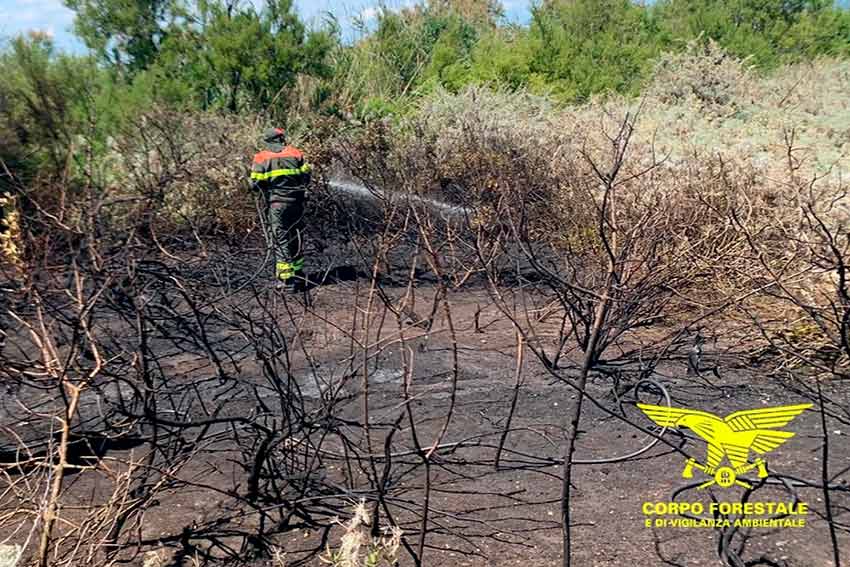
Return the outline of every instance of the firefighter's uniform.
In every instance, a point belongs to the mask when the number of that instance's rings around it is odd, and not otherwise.
[[[293,147],[285,145],[284,131],[280,129],[274,129],[264,132],[263,141],[266,149],[254,155],[251,176],[252,186],[262,191],[268,207],[267,216],[275,258],[275,275],[278,280],[290,285],[296,286],[304,284],[303,228],[304,224],[305,195],[310,179],[311,166],[305,162],[302,152]]]

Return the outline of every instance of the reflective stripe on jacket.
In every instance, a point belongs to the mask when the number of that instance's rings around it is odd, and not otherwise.
[[[305,162],[303,154],[296,148],[288,146],[277,152],[266,150],[258,153],[254,156],[250,178],[260,188],[272,194],[278,191],[289,191],[295,189],[305,189],[310,180],[311,166]]]

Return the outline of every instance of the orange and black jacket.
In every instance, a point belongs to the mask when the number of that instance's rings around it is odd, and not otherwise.
[[[288,146],[279,151],[264,150],[254,155],[251,174],[252,185],[266,193],[270,201],[274,201],[275,197],[284,198],[290,196],[292,191],[305,190],[310,180],[311,166],[305,162],[302,152],[294,147]]]

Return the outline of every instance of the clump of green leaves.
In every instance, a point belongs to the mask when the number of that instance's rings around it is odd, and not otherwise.
[[[249,3],[232,6],[215,1],[199,2],[195,19],[203,23],[174,27],[163,42],[159,56],[148,72],[156,79],[164,99],[174,104],[184,104],[189,101],[191,107],[205,109],[225,109],[231,112],[265,112],[278,117],[285,117],[290,92],[301,74],[321,76],[328,73],[323,60],[333,41],[330,31],[308,31],[293,10],[292,0],[272,0],[259,10]]]
[[[729,53],[741,59],[749,58],[758,67],[768,69],[783,64],[824,55],[843,56],[850,53],[850,13],[829,0],[664,0],[656,5],[661,33],[668,35],[673,40],[686,40],[715,41]]]

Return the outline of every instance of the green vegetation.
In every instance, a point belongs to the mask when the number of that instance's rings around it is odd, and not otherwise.
[[[544,96],[556,104],[584,103],[598,96],[634,96],[644,91],[659,73],[667,73],[668,83],[683,86],[670,62],[679,55],[704,49],[743,61],[747,74],[767,73],[779,66],[827,57],[840,59],[850,54],[850,12],[827,0],[660,0],[649,4],[623,0],[547,0],[534,7],[527,25],[506,24],[500,5],[492,0],[430,0],[403,10],[381,9],[374,20],[360,23],[358,38],[350,42],[333,19],[311,30],[294,10],[293,0],[269,0],[261,6],[217,0],[65,0],[76,13],[75,31],[89,48],[88,56],[57,53],[48,38],[38,34],[12,39],[0,52],[0,159],[24,182],[38,176],[80,174],[73,158],[85,141],[87,156],[105,156],[134,120],[154,109],[188,113],[203,112],[238,115],[248,125],[275,121],[297,132],[327,121],[369,120],[405,114],[434,92],[461,93],[473,86]],[[673,90],[667,94],[675,99],[688,93]]]
[[[580,393],[565,418],[567,443],[559,461],[544,453],[509,474],[562,463],[561,524],[570,527],[570,473],[589,372],[614,377],[612,407],[624,412],[628,382],[636,398],[656,368],[670,378],[708,329],[720,339],[708,361],[733,369],[751,359],[804,395],[793,371],[802,366],[815,377],[827,434],[822,384],[847,378],[850,364],[850,243],[847,175],[850,166],[850,11],[821,0],[540,0],[526,25],[507,24],[494,0],[432,0],[362,22],[356,41],[334,19],[311,29],[294,10],[294,1],[65,0],[77,13],[76,31],[89,48],[87,55],[61,53],[44,34],[14,38],[0,50],[0,324],[3,369],[35,407],[20,418],[39,417],[37,444],[13,439],[5,466],[29,486],[4,523],[38,527],[40,564],[79,564],[83,555],[106,564],[134,560],[151,545],[168,546],[168,558],[149,551],[145,565],[227,555],[236,562],[285,561],[286,543],[309,536],[296,550],[327,539],[336,501],[363,494],[338,544],[326,547],[320,559],[335,567],[393,566],[404,551],[419,565],[453,536],[438,525],[452,478],[430,487],[441,447],[481,472],[491,462],[479,440],[502,428],[492,481],[509,433],[529,428],[501,419],[470,435],[455,399],[458,381],[504,361],[496,343],[517,336],[514,403],[525,381],[523,356],[540,363],[533,380],[569,383]],[[267,275],[274,236],[264,222],[262,194],[248,192],[247,173],[259,131],[280,124],[316,167],[305,214],[309,273],[320,301],[273,293]],[[150,509],[188,486],[195,502],[212,495],[200,521],[171,534],[138,530]],[[383,407],[369,419],[369,374],[400,362],[405,408],[397,419]],[[452,376],[447,413],[416,413],[411,381]],[[80,445],[122,448],[145,442],[151,455],[101,469]],[[470,371],[461,364],[458,338],[472,326],[494,338]],[[457,535],[465,546],[483,522],[466,511],[499,510],[487,489],[484,504],[462,498]],[[80,486],[99,486],[87,504],[63,477],[71,467],[97,474]],[[356,192],[325,180],[339,171],[363,182]],[[184,480],[208,469],[220,476],[196,485]],[[309,402],[299,385],[303,376],[315,385]],[[210,427],[227,424],[232,444]],[[364,402],[360,417],[350,410],[356,397]],[[549,498],[533,497],[534,515]],[[465,208],[446,211],[433,198]],[[828,481],[821,493],[829,517]],[[823,476],[830,474],[824,442]],[[454,558],[465,548],[445,545]],[[423,496],[419,513],[410,494]],[[223,454],[227,466],[209,468]],[[111,402],[103,392],[118,384]]]

